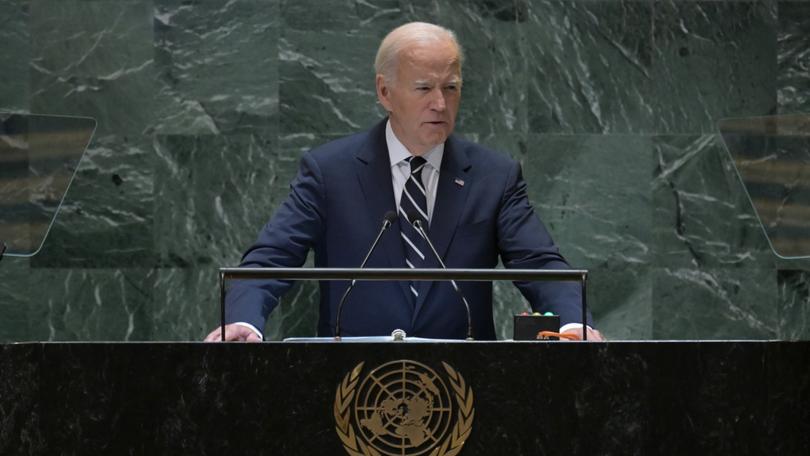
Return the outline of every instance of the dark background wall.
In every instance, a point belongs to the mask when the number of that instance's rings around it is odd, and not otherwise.
[[[382,117],[375,98],[371,64],[379,41],[393,27],[411,20],[435,21],[456,31],[466,51],[465,82],[458,132],[521,160],[534,205],[572,265],[592,270],[589,300],[600,328],[613,339],[760,338],[810,338],[809,261],[782,260],[772,254],[715,126],[720,118],[810,112],[810,1],[552,1],[242,0],[238,1],[0,0],[0,111],[92,116],[99,126],[43,250],[32,259],[6,258],[0,264],[0,340],[198,340],[217,323],[216,268],[235,264],[284,196],[303,152],[330,139],[367,128]],[[287,296],[268,324],[268,337],[314,334],[317,287],[304,284]],[[511,314],[526,306],[510,283],[497,286],[497,324],[503,336],[511,335]]]

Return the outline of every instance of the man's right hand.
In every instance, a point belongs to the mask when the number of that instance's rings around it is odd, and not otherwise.
[[[229,324],[224,326],[225,332],[225,341],[261,342],[261,338],[256,333],[246,326],[235,324]],[[222,341],[221,332],[221,327],[218,327],[205,338],[205,342],[218,342]]]

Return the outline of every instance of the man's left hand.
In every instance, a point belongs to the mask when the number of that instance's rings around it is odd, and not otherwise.
[[[598,330],[587,328],[587,341],[593,341],[598,342],[605,341],[604,337],[601,334]],[[578,336],[580,339],[582,336],[582,328],[571,328],[563,332],[563,334],[572,334]]]

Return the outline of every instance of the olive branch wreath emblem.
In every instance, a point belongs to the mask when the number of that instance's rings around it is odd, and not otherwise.
[[[336,431],[345,449],[350,456],[382,456],[377,450],[364,442],[355,432],[350,420],[351,412],[351,404],[355,396],[357,386],[364,362],[359,362],[353,370],[344,377],[336,392],[333,411],[336,422]],[[448,375],[458,408],[456,423],[452,430],[442,444],[435,447],[429,456],[454,456],[459,453],[470,434],[474,417],[473,398],[472,388],[467,387],[464,378],[447,363],[441,362]]]

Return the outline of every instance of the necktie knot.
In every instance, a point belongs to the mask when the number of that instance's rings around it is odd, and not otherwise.
[[[412,156],[407,159],[410,165],[410,174],[413,175],[421,171],[426,162],[425,158],[420,156]]]

